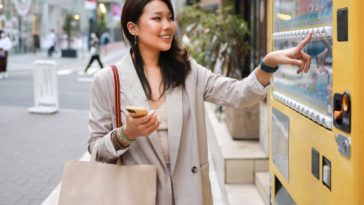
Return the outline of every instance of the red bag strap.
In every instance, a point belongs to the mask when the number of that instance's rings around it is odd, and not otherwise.
[[[121,107],[120,94],[120,82],[118,70],[116,65],[112,64],[111,67],[113,72],[114,80],[114,89],[115,103],[115,107],[116,121],[117,127],[121,127],[122,125],[121,116],[121,112],[120,105]]]

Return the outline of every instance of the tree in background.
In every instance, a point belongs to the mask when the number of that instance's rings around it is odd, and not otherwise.
[[[195,59],[201,64],[220,74],[238,79],[242,79],[242,70],[250,68],[245,68],[245,61],[249,46],[246,40],[249,33],[246,21],[238,16],[233,14],[233,6],[226,6],[218,9],[216,12],[206,11],[197,5],[194,5],[183,8],[178,15],[178,22],[181,28],[183,34],[182,41],[189,51],[194,59]]]
[[[77,57],[77,52],[76,50],[71,48],[72,38],[74,38],[76,34],[77,31],[79,31],[79,19],[75,16],[78,16],[71,13],[67,13],[65,16],[64,22],[63,29],[67,36],[67,49],[63,49],[62,52],[62,57]]]
[[[67,48],[70,49],[71,49],[71,46],[72,38],[78,30],[79,26],[79,21],[75,19],[75,15],[71,13],[67,13],[65,17],[63,29],[65,32],[67,36]]]

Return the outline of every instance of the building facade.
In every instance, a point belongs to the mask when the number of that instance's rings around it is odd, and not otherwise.
[[[69,0],[64,0],[60,1],[54,0],[0,0],[0,29],[5,31],[13,43],[12,53],[22,53],[35,52],[39,50],[44,49],[47,47],[46,39],[50,29],[54,29],[58,38],[61,39],[63,33],[64,17],[66,13],[72,13],[79,16],[84,16],[84,0],[79,0],[75,1]],[[79,32],[81,32],[85,24],[80,24]]]

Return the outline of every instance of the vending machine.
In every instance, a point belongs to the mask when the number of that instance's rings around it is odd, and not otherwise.
[[[364,204],[364,31],[364,1],[360,0],[270,0],[269,36],[271,50],[283,49],[295,46],[311,32],[313,32],[313,38],[303,50],[311,56],[311,68],[308,73],[296,74],[297,68],[287,65],[282,65],[273,78],[273,87],[269,95],[270,107],[270,160],[269,164],[271,175],[271,204],[276,205],[328,205],[335,204],[360,205]]]

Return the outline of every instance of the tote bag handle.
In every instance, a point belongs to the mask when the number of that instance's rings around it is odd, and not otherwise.
[[[120,94],[120,82],[119,73],[116,65],[112,64],[111,67],[113,72],[114,82],[114,87],[115,107],[116,123],[117,127],[121,127],[122,126],[121,117],[121,110],[120,105],[121,107]]]

